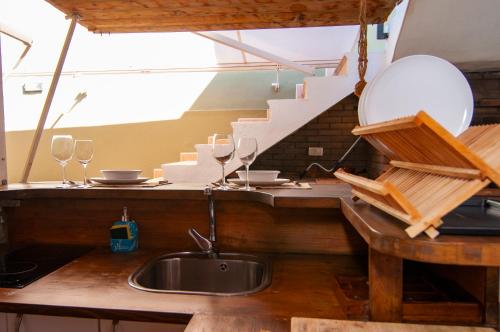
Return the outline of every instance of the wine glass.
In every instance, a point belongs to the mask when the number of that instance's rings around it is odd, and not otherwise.
[[[57,187],[63,188],[67,188],[71,186],[66,179],[65,168],[69,161],[72,157],[74,150],[74,143],[72,135],[54,135],[52,138],[51,150],[51,154],[62,167],[62,174],[63,178],[62,185]]]
[[[252,137],[242,137],[238,139],[237,150],[237,154],[239,158],[245,167],[246,173],[246,179],[245,190],[251,190],[249,183],[249,168],[250,166],[256,158],[258,148],[256,139]]]
[[[84,176],[82,188],[89,188],[90,186],[87,179],[86,169],[88,165],[92,159],[94,151],[93,146],[93,140],[75,140],[75,153],[77,161],[83,166]]]
[[[232,135],[214,134],[212,142],[212,154],[215,159],[222,167],[222,179],[220,189],[225,190],[229,190],[225,177],[225,165],[231,161],[234,156],[235,148],[234,141]]]

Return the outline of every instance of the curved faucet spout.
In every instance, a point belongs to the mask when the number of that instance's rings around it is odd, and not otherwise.
[[[212,191],[212,187],[208,186],[204,189],[204,194],[208,197],[209,217],[209,237],[208,239],[199,234],[196,230],[192,228],[188,230],[189,235],[194,239],[200,249],[211,256],[218,257],[218,250],[216,232],[215,202],[213,198]]]
[[[207,252],[211,251],[213,248],[212,242],[203,236],[194,229],[192,228],[188,230],[188,234],[191,236],[198,246],[202,251]]]

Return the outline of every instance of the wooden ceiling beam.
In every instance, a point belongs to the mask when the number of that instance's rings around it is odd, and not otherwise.
[[[189,23],[194,25],[207,24],[222,24],[270,22],[297,21],[302,21],[306,22],[310,20],[330,22],[334,22],[339,20],[338,15],[334,13],[312,12],[306,14],[300,15],[293,13],[259,14],[246,15],[234,14],[192,16]],[[152,14],[147,16],[135,17],[123,16],[110,19],[108,18],[91,18],[87,17],[82,19],[81,23],[85,25],[88,20],[91,24],[107,26],[116,24],[116,19],[125,24],[145,24],[149,22],[161,22],[163,26],[185,24],[185,17],[179,16],[175,16]],[[349,22],[357,23],[356,19]]]
[[[210,13],[214,14],[231,13],[253,13],[286,12],[329,11],[337,11],[351,15],[354,9],[357,13],[359,9],[359,1],[355,0],[318,0],[296,1],[285,0],[253,1],[229,0],[190,1],[180,0],[161,0],[157,1],[139,0],[132,1],[114,0],[47,0],[55,6],[66,11],[76,10],[84,12],[99,11],[103,12],[130,11],[161,10],[174,11],[184,14],[205,14]],[[367,7],[368,10],[377,10],[392,9],[396,1],[380,0],[368,0]]]
[[[350,25],[358,24],[359,0],[311,0],[307,1],[273,0],[262,1],[254,0],[143,0],[126,1],[118,0],[46,0],[67,15],[77,13],[81,18],[80,24],[92,31],[101,32],[201,31],[276,28],[310,27],[317,26]],[[367,9],[367,17],[368,23],[379,23],[385,21],[397,0],[368,0]]]

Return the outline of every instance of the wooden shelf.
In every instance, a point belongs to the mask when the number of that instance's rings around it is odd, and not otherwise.
[[[355,198],[359,198],[401,220],[410,225],[405,231],[412,238],[423,232],[433,239],[439,235],[437,229],[442,223],[441,218],[469,198],[493,182],[500,186],[500,124],[471,127],[456,138],[423,111],[415,116],[364,126],[358,126],[352,132],[356,135],[360,135],[390,160],[391,167],[374,181],[350,174],[341,169],[334,173],[337,177],[353,186],[352,192]]]
[[[482,303],[452,280],[445,279],[432,272],[426,264],[404,261],[402,304],[402,320],[406,322],[436,322],[458,324],[481,324],[483,319],[482,313],[483,309]],[[334,291],[348,318],[358,320],[369,320],[369,278],[367,274],[336,275],[334,282]]]

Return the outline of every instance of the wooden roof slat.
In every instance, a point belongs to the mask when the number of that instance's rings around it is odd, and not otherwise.
[[[351,25],[358,24],[359,0],[313,0],[305,1],[275,0],[136,0],[132,1],[110,0],[46,0],[67,15],[77,14],[81,17],[80,24],[95,32],[133,32],[170,31],[196,31],[279,28],[345,25]],[[367,9],[367,19],[368,23],[384,22],[397,0],[368,0]]]

